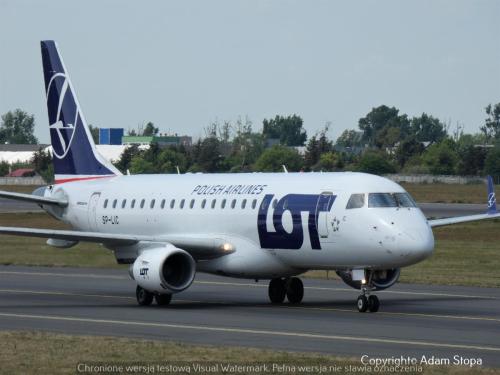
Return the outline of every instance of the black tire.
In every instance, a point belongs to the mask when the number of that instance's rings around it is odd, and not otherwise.
[[[294,277],[293,277],[288,281],[287,285],[286,294],[288,301],[292,304],[297,304],[301,303],[302,300],[304,295],[304,289],[303,284],[300,278]]]
[[[377,296],[375,295],[370,295],[368,299],[368,310],[373,313],[378,311],[380,306],[380,302]]]
[[[156,297],[155,298],[157,305],[161,306],[165,306],[170,304],[172,298],[172,294],[158,294],[154,296]]]
[[[360,295],[357,300],[357,305],[358,311],[363,313],[367,311],[368,307],[368,300],[365,295]]]
[[[138,285],[136,289],[136,296],[138,304],[142,306],[146,306],[151,305],[152,301],[153,303],[154,294],[146,290]]]
[[[269,284],[268,293],[270,301],[275,304],[280,304],[284,301],[286,293],[286,288],[285,281],[282,279],[278,278],[276,279],[272,279]]]

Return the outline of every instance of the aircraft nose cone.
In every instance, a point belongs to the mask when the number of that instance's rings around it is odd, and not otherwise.
[[[431,255],[434,249],[434,239],[432,231],[426,220],[424,223],[424,221],[406,228],[402,231],[398,241],[398,248],[401,255],[411,264],[416,263],[425,259]]]

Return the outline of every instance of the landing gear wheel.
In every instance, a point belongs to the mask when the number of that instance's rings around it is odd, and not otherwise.
[[[138,285],[136,289],[136,296],[138,304],[142,306],[146,306],[151,305],[152,302],[154,297],[153,293],[150,292],[146,290]]]
[[[165,306],[169,304],[170,303],[172,298],[172,294],[159,294],[155,295],[155,298],[157,305],[161,306]]]
[[[367,311],[368,307],[368,300],[365,295],[360,295],[357,300],[357,303],[358,311],[363,313]]]
[[[304,289],[302,281],[298,278],[296,277],[292,277],[288,282],[287,284],[286,293],[288,300],[291,304],[298,304],[302,301],[304,293]]]
[[[380,302],[377,296],[375,295],[370,295],[368,298],[368,310],[373,313],[378,311],[379,310]]]
[[[286,287],[285,282],[284,280],[280,278],[275,278],[277,279],[272,279],[269,284],[268,292],[269,298],[272,303],[277,304],[283,303],[286,293]]]

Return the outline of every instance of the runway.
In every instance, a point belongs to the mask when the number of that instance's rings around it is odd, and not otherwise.
[[[17,213],[26,212],[45,212],[36,204],[30,202],[11,200],[13,199],[0,198],[0,213],[8,213],[19,212]]]
[[[382,306],[378,313],[358,313],[354,304],[358,292],[337,281],[304,279],[305,291],[304,303],[297,306],[288,305],[274,306],[267,301],[267,283],[224,278],[198,274],[195,283],[186,291],[175,296],[169,307],[139,307],[135,300],[135,282],[129,279],[125,270],[27,267],[0,266],[0,330],[42,330],[64,333],[137,337],[200,344],[245,346],[295,351],[311,351],[360,358],[363,354],[380,357],[401,356],[433,356],[452,359],[455,354],[468,358],[481,358],[484,366],[500,367],[500,289],[402,284],[378,293]]]

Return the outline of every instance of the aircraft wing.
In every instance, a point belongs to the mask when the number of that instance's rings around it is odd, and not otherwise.
[[[157,236],[118,234],[64,230],[43,229],[16,227],[0,227],[0,234],[54,239],[70,241],[76,241],[100,243],[110,246],[129,246],[141,242],[169,243],[190,253],[196,259],[207,259],[219,257],[231,253],[235,251],[235,247],[222,238],[191,235],[179,235]]]
[[[490,219],[498,218],[500,217],[500,213],[490,214],[486,213],[484,214],[471,215],[465,216],[453,217],[441,219],[427,220],[431,227],[435,227],[455,224],[474,221]]]
[[[431,227],[435,227],[467,222],[490,219],[492,219],[500,217],[500,212],[497,211],[496,204],[496,200],[493,181],[491,176],[488,176],[487,179],[488,187],[488,191],[487,212],[483,214],[453,217],[440,219],[428,220],[428,222]]]
[[[4,191],[0,190],[0,197],[16,200],[26,201],[39,204],[52,205],[57,205],[65,208],[68,204],[67,200],[62,200],[54,198],[45,197],[37,195],[19,193]]]

